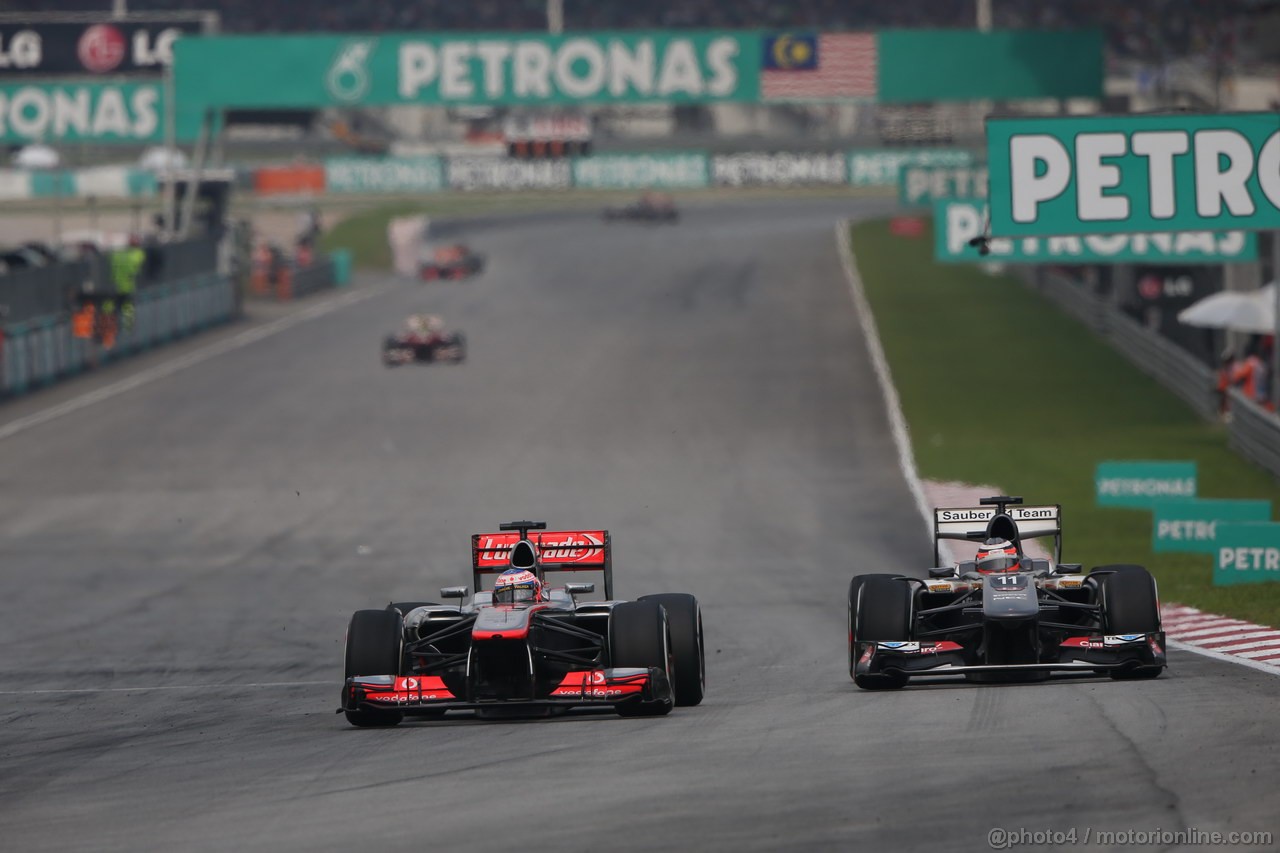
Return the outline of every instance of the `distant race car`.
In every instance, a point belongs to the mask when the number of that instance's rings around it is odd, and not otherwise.
[[[474,252],[465,244],[458,243],[434,248],[419,264],[419,277],[424,280],[450,279],[455,280],[467,278],[482,272],[484,265],[484,257]]]
[[[900,689],[913,677],[961,675],[972,681],[1022,681],[1047,679],[1053,671],[1106,675],[1116,679],[1157,678],[1167,664],[1155,579],[1144,567],[1126,564],[1102,565],[1082,575],[1080,565],[1061,563],[1061,510],[1059,506],[1021,506],[1022,498],[999,496],[981,499],[979,507],[935,508],[935,566],[939,558],[937,543],[942,540],[980,541],[979,554],[993,571],[981,571],[975,560],[929,569],[927,580],[888,573],[856,575],[849,586],[849,672],[857,685],[867,689]],[[1024,539],[1053,535],[1055,542],[1053,559],[1034,559],[1023,554]]]
[[[547,531],[543,522],[522,521],[500,524],[500,532],[472,535],[473,596],[465,586],[443,588],[440,596],[459,603],[393,602],[384,609],[355,611],[347,631],[341,708],[353,726],[394,726],[406,716],[439,716],[453,709],[470,710],[483,717],[542,716],[581,706],[611,708],[623,717],[667,715],[674,706],[693,706],[702,702],[705,680],[702,622],[697,598],[686,594],[647,595],[631,602],[613,599],[611,538],[606,530]],[[579,601],[579,597],[595,592],[595,583],[576,582],[553,588],[542,585],[548,574],[583,571],[601,572],[606,601]],[[536,591],[523,601],[506,597],[512,586],[481,591],[483,578],[527,577]]]
[[[465,360],[467,351],[466,339],[461,331],[445,331],[439,319],[433,315],[414,315],[409,318],[404,329],[388,336],[383,340],[382,359],[385,366],[392,367],[417,362],[440,362],[456,364]]]
[[[635,203],[621,207],[606,208],[604,212],[605,221],[622,220],[630,220],[652,222],[665,222],[674,223],[678,221],[679,215],[672,197],[664,193],[646,193]]]

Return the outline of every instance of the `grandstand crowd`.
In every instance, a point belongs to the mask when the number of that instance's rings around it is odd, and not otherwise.
[[[1236,45],[1248,45],[1251,28],[1260,17],[1278,13],[1277,4],[1260,0],[1013,0],[991,0],[994,28],[1069,29],[1100,26],[1105,30],[1110,58],[1146,61],[1209,55],[1236,56]],[[564,25],[567,30],[657,28],[817,28],[840,30],[891,28],[970,28],[976,25],[976,0],[910,0],[886,3],[881,0],[563,0]],[[548,0],[366,0],[362,3],[283,0],[127,0],[131,13],[163,11],[216,11],[220,16],[222,32],[236,33],[315,31],[475,30],[506,31],[546,30]],[[65,0],[56,4],[58,12],[110,10],[112,0]],[[45,0],[0,0],[0,11],[47,12],[52,4]],[[1253,54],[1275,49],[1268,39],[1259,38]],[[1246,48],[1241,59],[1252,58]]]

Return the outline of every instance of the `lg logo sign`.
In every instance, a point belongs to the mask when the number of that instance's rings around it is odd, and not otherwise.
[[[128,47],[125,36],[117,27],[110,24],[99,24],[88,27],[78,41],[77,56],[86,69],[95,73],[105,73],[118,69],[125,59]],[[142,29],[134,31],[132,42],[132,65],[139,67],[169,65],[172,61],[172,44],[182,33],[182,29],[168,28],[158,32],[153,39],[149,31]]]

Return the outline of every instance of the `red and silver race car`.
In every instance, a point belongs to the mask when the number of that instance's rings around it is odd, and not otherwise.
[[[1084,575],[1079,564],[1061,563],[1061,508],[1057,505],[1023,506],[1019,497],[999,496],[981,499],[979,507],[935,508],[935,566],[939,560],[937,543],[945,539],[978,543],[978,558],[930,569],[927,580],[888,573],[855,575],[849,586],[849,673],[860,688],[900,689],[912,678],[959,675],[973,681],[1019,681],[1047,679],[1054,671],[1128,679],[1157,678],[1167,664],[1155,578],[1143,567],[1129,564],[1102,565]],[[1023,550],[1023,540],[1053,535],[1055,544],[1052,559],[1030,557]]]
[[[465,586],[443,588],[440,596],[459,603],[393,602],[383,609],[358,610],[352,617],[346,635],[345,676],[340,709],[354,726],[395,726],[406,716],[438,717],[453,709],[473,711],[483,717],[540,716],[583,706],[610,708],[623,716],[664,716],[674,707],[700,704],[706,682],[701,612],[696,598],[686,594],[647,595],[633,601],[613,600],[612,541],[606,530],[547,531],[545,523],[522,521],[501,524],[499,532],[472,535],[473,596]],[[484,578],[507,573],[536,576],[537,595],[523,600],[505,599],[481,588]],[[556,588],[543,585],[550,574],[586,572],[602,573],[605,601],[580,599],[596,590],[593,582],[570,582]]]
[[[484,266],[484,257],[474,252],[463,242],[435,247],[419,264],[419,277],[424,280],[451,279],[463,279],[480,273]]]
[[[386,366],[391,367],[417,362],[440,362],[456,364],[465,360],[467,352],[466,338],[461,331],[447,331],[439,317],[432,315],[412,315],[408,319],[403,329],[384,338],[381,358]]]

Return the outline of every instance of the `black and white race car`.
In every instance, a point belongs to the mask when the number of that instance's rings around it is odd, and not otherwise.
[[[339,709],[354,726],[369,727],[397,725],[406,715],[440,716],[451,710],[469,710],[483,717],[538,716],[583,706],[611,708],[623,717],[667,715],[674,706],[696,706],[702,701],[705,682],[704,648],[700,607],[692,594],[645,595],[634,601],[613,600],[612,542],[606,530],[545,531],[546,523],[524,521],[501,524],[499,532],[472,535],[473,596],[465,586],[443,588],[440,596],[458,603],[395,602],[382,609],[358,610],[351,618],[346,637],[345,680]],[[536,575],[543,593],[532,599],[506,601],[480,588],[484,578],[514,569]],[[566,583],[561,587],[541,587],[548,575],[580,571],[602,572],[605,601],[579,599],[595,591],[595,583]]]
[[[1107,675],[1118,680],[1158,677],[1167,663],[1155,580],[1144,567],[1128,564],[1102,565],[1082,574],[1081,565],[1061,563],[1061,506],[1023,506],[1019,497],[999,496],[981,499],[979,507],[935,508],[935,567],[939,561],[939,541],[1007,542],[1015,553],[1008,568],[982,573],[973,560],[930,569],[926,579],[890,574],[854,575],[849,586],[849,667],[856,685],[868,689],[902,688],[913,677],[962,675],[972,681],[1019,681],[1047,679],[1054,671]],[[1023,549],[1023,540],[1053,535],[1055,544],[1052,560],[1027,557]]]

